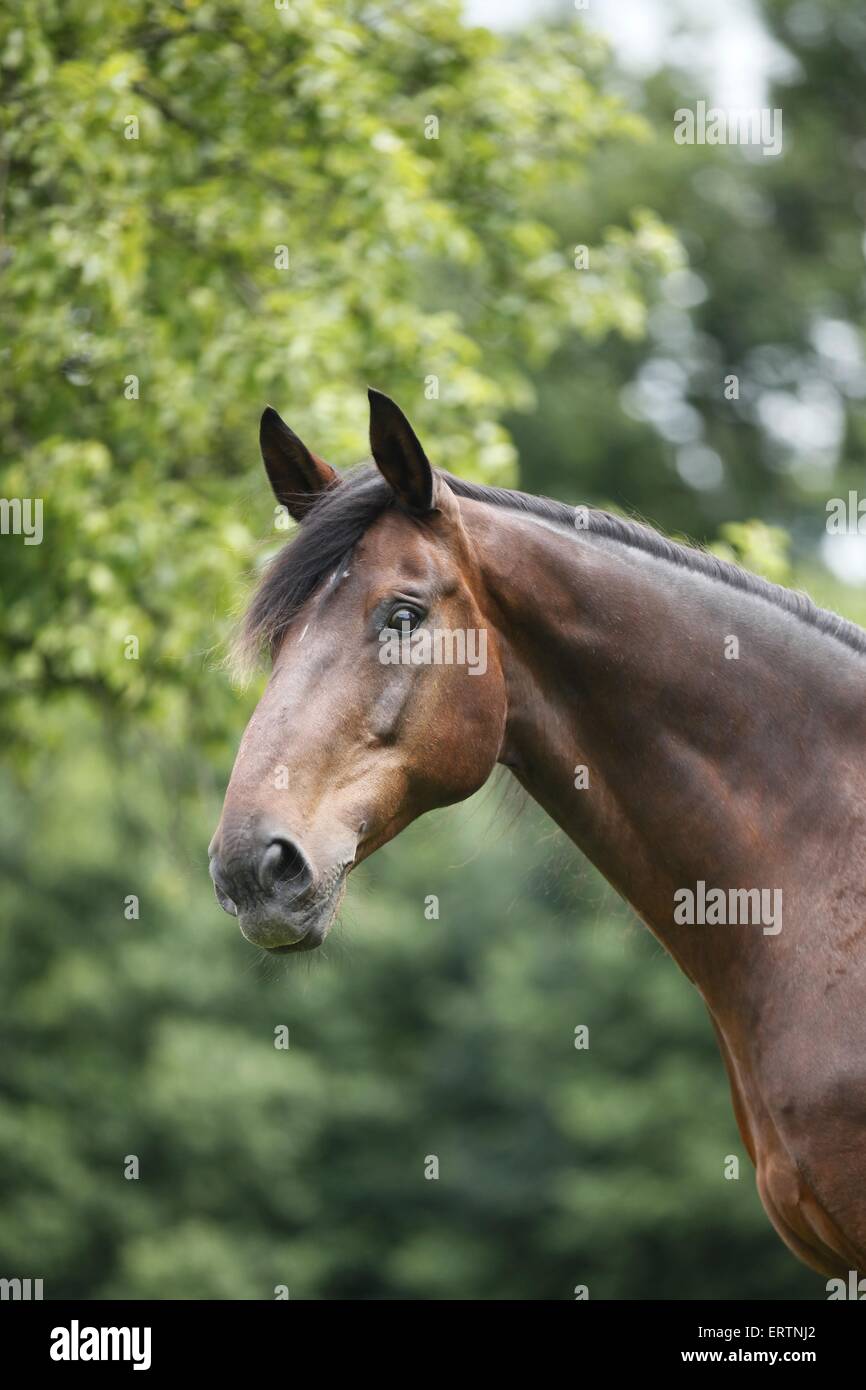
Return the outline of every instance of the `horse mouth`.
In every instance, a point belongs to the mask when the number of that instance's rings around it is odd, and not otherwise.
[[[276,911],[269,911],[266,916],[241,914],[238,919],[241,931],[246,939],[273,955],[285,955],[311,951],[322,945],[332,926],[345,890],[346,873],[344,869],[325,898],[320,898],[301,915],[295,914],[281,918]]]
[[[324,939],[324,934],[316,933],[308,933],[305,937],[296,942],[279,946],[272,946],[263,948],[271,955],[281,955],[290,954],[317,949]]]

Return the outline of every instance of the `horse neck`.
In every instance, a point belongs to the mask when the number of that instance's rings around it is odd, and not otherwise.
[[[728,999],[738,984],[747,989],[756,958],[768,959],[761,925],[716,931],[674,924],[674,894],[683,887],[760,888],[796,894],[789,861],[792,841],[804,870],[822,854],[818,836],[834,831],[833,806],[815,806],[816,788],[826,788],[832,748],[826,729],[851,726],[853,693],[862,690],[862,659],[769,601],[634,548],[507,511],[463,503],[463,515],[478,556],[486,615],[498,631],[508,696],[507,730],[500,759],[645,920],[708,999]]]

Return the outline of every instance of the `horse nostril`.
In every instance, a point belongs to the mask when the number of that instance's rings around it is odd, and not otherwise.
[[[297,899],[307,892],[313,881],[313,874],[305,855],[293,842],[285,838],[280,837],[271,839],[265,850],[260,862],[259,876],[263,887],[270,889],[279,884],[287,896]]]

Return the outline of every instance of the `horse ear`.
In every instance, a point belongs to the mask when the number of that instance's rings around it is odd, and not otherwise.
[[[310,452],[299,438],[285,423],[274,409],[269,406],[264,409],[260,424],[260,447],[266,470],[274,493],[279,503],[285,506],[295,521],[302,518],[324,490],[337,483],[340,475],[324,461]]]
[[[395,402],[381,392],[370,388],[368,394],[370,405],[370,439],[372,455],[381,472],[392,488],[400,504],[410,513],[417,516],[430,512],[433,508],[434,478],[431,466],[408,420]]]

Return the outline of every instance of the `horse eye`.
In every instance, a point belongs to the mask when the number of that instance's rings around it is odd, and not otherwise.
[[[405,604],[400,604],[391,611],[384,625],[386,629],[393,629],[404,632],[413,630],[422,621],[422,614],[417,610]]]

